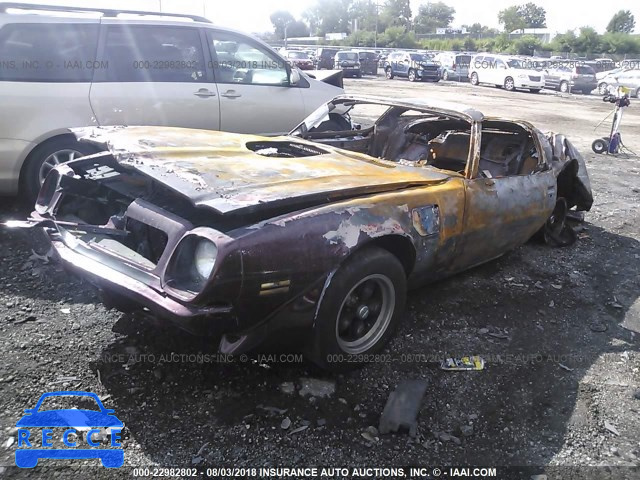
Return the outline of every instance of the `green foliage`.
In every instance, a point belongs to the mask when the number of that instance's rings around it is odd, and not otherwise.
[[[420,4],[419,11],[414,20],[415,31],[418,33],[434,33],[437,28],[445,28],[450,26],[455,14],[455,8],[449,6],[442,2]]]
[[[541,40],[535,36],[529,35],[524,35],[514,41],[510,49],[512,53],[523,55],[534,55],[535,50],[539,50],[541,48],[542,44]]]
[[[628,10],[619,10],[611,19],[606,29],[607,33],[626,33],[628,34],[634,31],[635,25],[635,19],[633,14]]]
[[[500,11],[498,15],[499,23],[503,24],[505,32],[510,33],[516,30],[527,28],[542,28],[546,26],[546,13],[545,9],[531,2],[521,5],[514,5]]]

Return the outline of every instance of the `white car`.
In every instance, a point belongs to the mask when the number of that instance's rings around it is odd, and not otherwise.
[[[232,30],[216,27],[204,18],[186,15],[0,3],[0,158],[0,195],[16,195],[19,191],[28,199],[34,199],[43,180],[54,165],[93,152],[77,142],[67,128],[97,125],[148,125],[196,128],[242,133],[277,134],[288,132],[319,106],[343,91],[339,74],[322,82],[291,67],[288,62],[260,40]]]
[[[538,93],[545,85],[544,73],[534,69],[532,64],[525,60],[512,57],[488,54],[477,54],[471,61],[469,69],[469,76],[471,84],[478,85],[482,83],[503,87],[510,92],[517,89],[527,89],[531,92]]]

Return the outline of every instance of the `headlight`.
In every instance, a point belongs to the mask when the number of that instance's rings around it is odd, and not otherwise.
[[[210,275],[214,267],[218,250],[215,244],[209,240],[205,239],[201,239],[197,243],[194,254],[194,263],[196,271],[203,279],[207,279]]]

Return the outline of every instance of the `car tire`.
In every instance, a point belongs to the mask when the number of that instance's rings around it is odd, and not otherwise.
[[[635,97],[639,99],[640,99],[640,88],[638,88],[635,92]]]
[[[478,76],[476,72],[473,72],[471,75],[470,79],[470,83],[475,86],[479,85],[479,80]]]
[[[609,144],[608,143],[607,139],[603,138],[599,138],[599,139],[594,140],[592,144],[592,150],[597,154],[603,154],[607,152]]]
[[[359,366],[366,362],[366,358],[356,362],[346,361],[360,356],[365,357],[379,352],[391,338],[403,318],[403,311],[406,300],[407,284],[405,271],[399,260],[389,252],[379,247],[368,247],[354,253],[336,272],[324,292],[313,331],[310,359],[323,369],[334,371],[345,371]]]
[[[442,75],[442,80],[447,81],[449,80],[449,77],[447,69],[446,71],[445,69]]]
[[[598,86],[598,92],[600,95],[604,95],[608,92],[607,91],[608,86],[606,82],[601,82]]]
[[[532,93],[536,93],[534,94],[540,93],[541,89],[530,89],[528,90]]]
[[[96,153],[96,150],[91,146],[80,143],[75,138],[68,136],[51,139],[43,143],[34,149],[29,155],[23,168],[21,178],[24,196],[27,201],[33,204],[37,198],[41,185],[49,171],[57,164],[72,160],[90,154]]]
[[[511,77],[506,77],[504,81],[504,85],[505,90],[510,91],[514,91],[515,89],[515,83],[513,78]]]
[[[564,81],[562,81],[559,86],[559,91],[562,93],[568,93],[569,91],[569,86],[568,82]]]
[[[394,78],[394,75],[392,70],[391,67],[386,67],[385,72],[386,78],[391,80],[392,79]]]
[[[413,69],[409,69],[408,74],[408,79],[410,82],[414,82],[417,80],[417,76],[415,70]]]

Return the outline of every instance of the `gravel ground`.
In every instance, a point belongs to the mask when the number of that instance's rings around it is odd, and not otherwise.
[[[491,116],[527,119],[541,128],[566,133],[586,157],[596,201],[579,230],[579,240],[573,247],[554,249],[532,242],[487,265],[410,293],[405,321],[381,361],[344,375],[329,375],[294,357],[271,352],[225,363],[212,342],[105,308],[93,287],[65,274],[57,264],[32,254],[47,249],[25,233],[0,230],[0,333],[0,470],[5,476],[41,478],[75,476],[83,465],[98,465],[98,461],[41,462],[51,467],[19,472],[14,466],[15,423],[43,392],[57,389],[95,391],[124,423],[125,464],[135,466],[360,466],[443,465],[534,466],[555,478],[640,478],[640,429],[640,300],[640,225],[638,212],[640,163],[637,156],[619,157],[596,156],[590,149],[591,142],[606,131],[592,129],[612,109],[594,96],[512,93],[500,89],[447,82],[423,84],[369,78],[345,80],[347,92],[410,97],[426,96],[468,104]],[[429,385],[418,416],[418,435],[414,440],[406,434],[379,435],[375,430],[389,393],[404,379],[425,379]],[[482,354],[486,369],[474,372],[444,372],[434,360],[443,357]],[[640,151],[640,116],[636,99],[623,118],[623,141],[632,149]],[[23,218],[29,213],[11,199],[1,199],[0,219]],[[129,474],[96,467],[90,470],[95,479]]]

